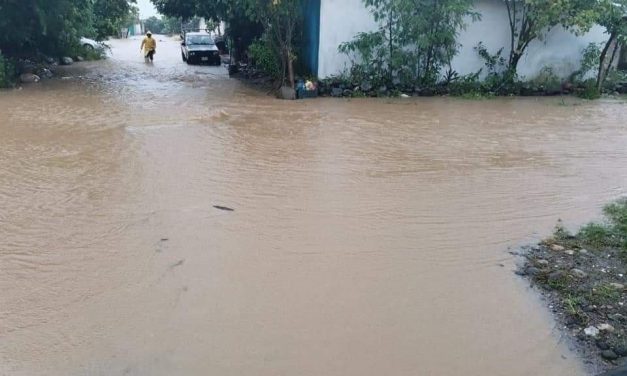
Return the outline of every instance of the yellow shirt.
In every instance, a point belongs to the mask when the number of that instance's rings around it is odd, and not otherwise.
[[[142,42],[142,46],[143,46],[146,52],[156,50],[156,40],[153,38],[151,38],[145,37]]]

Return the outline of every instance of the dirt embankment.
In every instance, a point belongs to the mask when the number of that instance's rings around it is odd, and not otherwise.
[[[627,200],[622,200],[605,208],[606,222],[586,225],[577,233],[573,235],[558,225],[554,235],[535,246],[527,248],[523,253],[524,261],[516,273],[526,278],[541,292],[564,332],[576,343],[586,363],[594,365],[595,369],[621,371],[613,374],[627,375],[627,359],[627,207]]]

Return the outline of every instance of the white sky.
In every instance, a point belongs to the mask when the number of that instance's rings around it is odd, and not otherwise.
[[[148,18],[152,16],[159,16],[156,10],[150,0],[137,0],[137,6],[139,7],[140,13],[140,19],[144,19]]]

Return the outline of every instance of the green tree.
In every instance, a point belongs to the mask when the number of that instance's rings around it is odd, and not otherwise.
[[[423,84],[432,86],[441,76],[444,68],[448,67],[448,75],[452,74],[451,61],[458,51],[459,45],[456,40],[459,33],[466,25],[466,20],[478,20],[480,15],[472,10],[472,0],[364,0],[364,4],[369,8],[379,26],[377,31],[360,33],[354,40],[340,46],[340,51],[353,57],[353,73],[362,76],[370,76],[385,77],[389,83]]]
[[[294,63],[296,57],[294,45],[297,29],[302,22],[301,5],[301,0],[248,0],[245,4],[250,18],[259,22],[264,26],[264,31],[271,43],[277,48],[282,74],[282,81],[294,89],[295,80]]]
[[[154,16],[151,17],[143,21],[144,23],[144,27],[148,30],[152,31],[154,33],[158,34],[162,34],[166,32],[165,30],[166,26],[164,21]]]
[[[76,46],[80,36],[93,34],[93,5],[91,0],[1,0],[0,5],[0,49],[6,55],[30,55],[40,52],[48,54],[61,54]]]
[[[510,30],[510,50],[508,62],[508,73],[512,79],[516,76],[519,61],[525,53],[530,43],[537,39],[541,39],[553,28],[559,25],[578,32],[587,31],[594,23],[595,12],[592,6],[596,0],[503,0],[507,11]]]
[[[609,73],[613,67],[613,63],[620,48],[627,40],[627,0],[600,0],[596,2],[596,13],[597,17],[595,21],[600,25],[604,27],[609,37],[602,50],[599,59],[599,64],[597,76],[597,90],[600,92]]]
[[[126,26],[129,14],[132,14],[132,3],[136,3],[136,0],[93,0],[93,14],[95,35],[98,40],[102,40],[109,36],[116,36],[120,33],[120,29]]]

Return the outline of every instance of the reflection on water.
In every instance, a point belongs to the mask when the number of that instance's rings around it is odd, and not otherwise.
[[[625,110],[619,101],[588,103],[568,99],[566,107],[554,99],[515,99],[467,101],[449,99],[276,101],[227,78],[223,68],[187,66],[179,60],[177,44],[163,40],[154,66],[144,65],[133,42],[115,42],[112,60],[67,69],[67,78],[0,95],[0,374],[15,375],[516,375],[579,375],[580,364],[559,338],[543,306],[511,272],[514,261],[506,249],[546,234],[560,217],[571,226],[589,219],[605,201],[623,194],[627,180]],[[216,205],[236,209],[232,212],[215,209]]]

